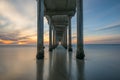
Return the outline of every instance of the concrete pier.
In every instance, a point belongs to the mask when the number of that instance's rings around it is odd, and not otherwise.
[[[43,49],[44,43],[43,44],[44,35],[43,37],[44,33],[44,29],[43,20],[44,22],[43,17],[45,16],[47,18],[49,26],[49,51],[51,51],[56,48],[59,42],[60,41],[65,49],[68,49],[68,51],[72,51],[72,39],[71,35],[72,37],[71,30],[72,32],[71,24],[71,20],[72,18],[75,14],[77,12],[77,29],[76,27],[77,31],[77,52],[76,50],[77,54],[76,57],[79,59],[84,59],[85,56],[83,46],[83,0],[58,0],[60,1],[52,0],[37,0],[38,7],[37,5],[38,10],[38,14],[37,19],[38,17],[38,22],[37,27],[38,25],[38,29],[37,33],[38,31],[37,37],[38,35],[37,46],[38,44],[37,51],[37,59],[42,59],[44,56],[44,47]],[[52,35],[52,30],[53,32],[53,38]],[[68,34],[68,40],[67,37],[67,32]],[[77,7],[77,11],[76,10]],[[68,33],[67,31],[68,29]],[[67,43],[68,41],[68,45]]]

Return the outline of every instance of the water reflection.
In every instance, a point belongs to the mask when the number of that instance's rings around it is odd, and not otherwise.
[[[37,62],[37,80],[43,80],[43,76],[44,70],[43,72],[44,64],[44,60],[40,60],[38,61]]]
[[[84,61],[76,60],[77,66],[77,80],[85,80],[84,74],[84,70],[85,64],[84,66]]]
[[[45,56],[44,60],[40,60],[36,62],[36,57],[35,59],[36,53],[36,47],[32,46],[4,46],[0,46],[0,80],[42,80],[55,80],[53,79],[60,80],[60,79],[63,80],[120,80],[120,75],[119,77],[120,71],[120,67],[119,69],[120,63],[120,44],[119,46],[117,45],[87,45],[85,49],[86,58],[85,63],[83,61],[77,60],[76,61],[75,54],[76,49],[77,48],[73,47],[74,48],[72,53],[70,53],[61,47],[60,46],[52,52],[50,53],[48,52],[49,48],[47,46],[45,49]]]
[[[47,57],[43,60],[41,60],[37,61],[37,80],[85,80],[84,77],[84,62],[79,60],[77,60],[73,57],[75,57],[72,52],[69,52],[62,47],[63,46],[58,46],[53,52],[49,52],[47,55]]]

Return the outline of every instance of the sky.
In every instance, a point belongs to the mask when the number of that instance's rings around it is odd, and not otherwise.
[[[37,38],[37,4],[36,0],[0,0],[0,45],[9,44],[9,45],[16,44],[20,45],[25,44],[36,44]],[[120,44],[120,0],[83,0],[83,8],[84,26],[83,24],[84,30],[84,43],[87,44]],[[46,19],[44,16],[44,42],[47,43],[49,42],[49,27]],[[76,13],[75,16],[72,17],[72,43],[76,43],[76,21]]]

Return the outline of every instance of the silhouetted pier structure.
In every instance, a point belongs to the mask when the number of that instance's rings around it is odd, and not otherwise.
[[[83,0],[37,0],[37,31],[37,59],[43,59],[44,57],[44,15],[47,18],[49,26],[49,51],[53,51],[51,50],[55,49],[59,42],[61,42],[62,46],[63,46],[67,49],[69,50],[67,51],[72,51],[71,34],[71,20],[72,18],[75,14],[77,11],[77,51],[76,58],[80,59],[84,59],[85,54],[84,56],[83,41]],[[68,31],[68,35],[69,39],[68,37],[69,40],[67,40],[67,33]],[[69,42],[68,47],[67,45],[67,41]]]

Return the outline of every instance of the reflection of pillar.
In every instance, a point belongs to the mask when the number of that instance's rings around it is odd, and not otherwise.
[[[43,61],[40,60],[38,61],[37,62],[37,80],[43,80],[44,73],[44,69],[43,71],[44,67],[44,61],[42,60]]]
[[[77,68],[76,72],[77,70],[77,75],[76,76],[77,80],[85,80],[84,73],[85,64],[84,61],[76,60],[76,68],[77,66],[76,70]]]
[[[37,54],[36,58],[39,59],[43,59],[44,55],[44,42],[43,44],[44,36],[44,21],[43,23],[44,19],[43,21],[44,17],[44,0],[37,0]]]
[[[68,21],[70,22],[68,22],[69,26],[69,49],[67,50],[72,51],[71,38],[71,17],[69,15],[68,19],[69,17]]]
[[[73,74],[72,69],[73,63],[72,62],[73,58],[72,60],[72,52],[68,52],[67,55],[68,59],[67,63],[69,76],[73,77],[73,75],[72,72]]]
[[[49,51],[52,51],[52,26],[51,19],[51,15],[49,18],[49,26],[50,24],[49,29]]]
[[[84,59],[85,55],[84,56],[83,43],[83,0],[77,0],[77,56],[75,56],[79,59]]]

